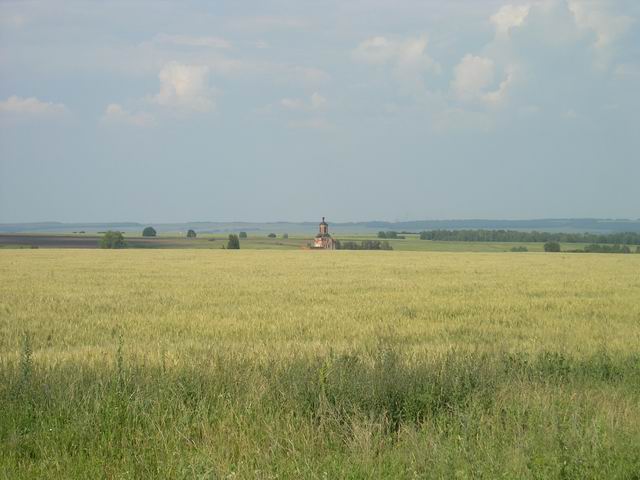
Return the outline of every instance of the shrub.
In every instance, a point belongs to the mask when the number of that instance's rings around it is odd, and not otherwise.
[[[247,233],[245,232],[239,232],[239,238],[242,239],[246,239],[247,237]]]
[[[515,246],[511,248],[511,252],[528,252],[528,248],[524,246]]]
[[[277,237],[275,233],[269,233],[268,236],[268,238],[275,238]]]
[[[547,252],[560,252],[561,248],[559,243],[555,241],[549,241],[544,244],[544,251]]]
[[[196,236],[196,232],[194,231],[195,230],[189,229],[186,236],[188,237],[186,238],[195,238]]]
[[[238,236],[234,234],[230,234],[228,238],[227,249],[240,249],[240,243],[239,238]]]
[[[104,234],[100,242],[100,248],[107,249],[116,249],[125,248],[126,244],[122,233],[118,231],[108,231],[104,233]]]
[[[153,227],[149,226],[144,229],[142,233],[142,236],[147,237],[155,237],[157,234],[156,230]]]

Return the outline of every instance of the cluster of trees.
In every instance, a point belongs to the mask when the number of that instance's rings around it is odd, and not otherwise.
[[[242,231],[243,232],[239,232],[239,238],[244,239],[248,238],[247,237],[247,233]]]
[[[230,249],[240,249],[240,241],[238,235],[232,234],[231,233],[228,237],[227,247],[225,248]]]
[[[560,252],[561,248],[560,243],[559,243],[555,241],[549,241],[544,244],[544,251],[547,252]]]
[[[364,240],[359,243],[354,241],[342,241],[336,240],[336,249],[345,250],[394,250],[391,246],[388,241],[370,240]]]
[[[531,231],[533,232],[506,230],[483,230],[436,230],[424,231],[420,233],[420,239],[425,240],[449,241],[486,242],[551,242],[605,244],[640,245],[640,232],[627,232],[604,234],[582,233],[554,233]]]
[[[126,243],[123,236],[122,232],[116,231],[108,231],[104,233],[104,234],[100,242],[100,248],[107,249],[119,249],[126,248]]]
[[[377,237],[383,239],[404,239],[405,237],[398,234],[398,232],[394,231],[379,231]]]

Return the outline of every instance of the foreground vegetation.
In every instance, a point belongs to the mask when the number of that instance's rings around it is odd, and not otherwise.
[[[0,477],[10,478],[636,478],[640,472],[640,277],[640,256],[543,254],[471,254],[376,252],[161,251],[107,250],[75,251],[0,251],[0,282]]]

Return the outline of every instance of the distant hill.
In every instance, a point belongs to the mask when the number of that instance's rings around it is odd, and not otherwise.
[[[330,230],[337,233],[372,233],[381,230],[388,230],[417,232],[425,230],[443,229],[454,230],[466,229],[511,230],[557,232],[589,232],[593,233],[640,232],[640,219],[633,220],[623,219],[555,219],[509,220],[472,219],[470,220],[428,220],[393,222],[379,221],[330,223]],[[159,233],[174,232],[186,232],[189,228],[201,233],[219,233],[245,231],[249,232],[300,233],[311,233],[316,231],[318,222],[196,222],[174,223],[138,223],[134,222],[86,223],[39,222],[41,223],[24,223],[0,224],[0,233],[67,233],[80,232],[93,233],[108,230],[117,230],[125,232],[141,232],[145,226],[152,225]]]

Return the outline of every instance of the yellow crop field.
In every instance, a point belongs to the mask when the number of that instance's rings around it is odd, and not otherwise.
[[[640,256],[525,253],[354,252],[187,250],[17,250],[0,252],[0,478],[293,478],[632,478],[640,474]]]

